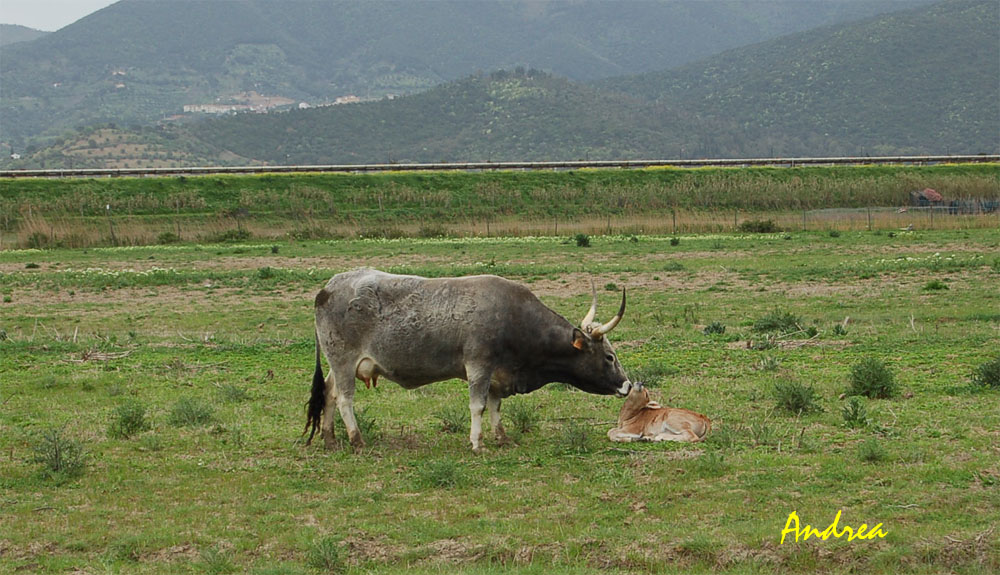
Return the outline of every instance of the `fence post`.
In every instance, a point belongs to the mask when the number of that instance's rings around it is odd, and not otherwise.
[[[803,209],[802,214],[802,232],[806,231],[806,211],[807,210]]]
[[[869,206],[867,209],[868,230],[870,233],[872,230],[872,226],[871,209]]]

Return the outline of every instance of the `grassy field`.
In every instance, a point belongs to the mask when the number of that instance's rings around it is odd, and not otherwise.
[[[588,248],[567,237],[305,241],[1,251],[0,263],[0,573],[454,573],[723,572],[734,573],[841,572],[992,573],[1000,569],[1000,390],[972,385],[974,372],[1000,355],[1000,229],[978,230],[591,237]],[[645,381],[660,403],[696,410],[712,418],[715,426],[703,444],[612,444],[605,439],[622,403],[616,398],[588,395],[558,384],[504,401],[503,414],[514,444],[471,454],[466,429],[468,396],[464,383],[452,380],[409,392],[388,381],[356,395],[369,447],[361,454],[302,444],[313,351],[312,297],[332,273],[359,266],[436,276],[492,272],[525,283],[549,305],[576,323],[585,314],[592,278],[600,293],[599,320],[614,311],[621,286],[629,289],[629,311],[611,337],[631,379]],[[842,510],[839,527],[882,524],[884,539],[779,540],[791,513],[823,531]],[[890,370],[896,390],[886,399],[846,397],[852,379],[866,360]]]
[[[543,171],[447,172],[356,174],[314,174],[141,178],[0,180],[0,249],[40,247],[83,247],[208,242],[231,239],[270,241],[348,237],[555,235],[574,233],[624,233],[653,234],[733,231],[745,220],[773,219],[786,229],[815,231],[901,228],[911,224],[924,230],[1000,226],[1000,211],[976,217],[933,215],[913,210],[900,214],[898,208],[909,206],[909,192],[929,187],[938,191],[949,201],[977,200],[1000,201],[1000,164],[967,164],[963,165],[766,168],[735,168]],[[875,213],[856,211],[876,207]]]

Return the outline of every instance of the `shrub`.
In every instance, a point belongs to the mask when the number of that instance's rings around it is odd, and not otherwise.
[[[146,409],[139,401],[129,401],[115,408],[112,413],[112,418],[107,431],[109,437],[116,439],[127,439],[137,434],[150,429],[151,425],[146,418]]]
[[[469,431],[470,419],[470,413],[468,409],[457,405],[449,405],[437,411],[434,415],[441,423],[441,430],[447,433],[463,433]]]
[[[889,398],[895,396],[897,389],[894,374],[881,360],[871,357],[867,357],[852,365],[849,378],[850,382],[849,395],[860,395],[872,398]]]
[[[605,284],[604,289],[607,291],[616,291],[618,290],[618,286],[613,282],[608,282],[610,283]]]
[[[935,279],[927,283],[922,287],[923,291],[938,291],[951,289],[946,284],[940,280]]]
[[[740,223],[737,229],[741,232],[748,233],[776,233],[780,230],[771,219],[766,220],[747,220]]]
[[[328,537],[311,543],[307,550],[306,557],[306,561],[309,566],[322,572],[329,573],[343,573],[346,569],[346,563],[344,559],[340,543],[335,539]]]
[[[756,368],[757,370],[766,372],[775,371],[780,367],[781,359],[771,355],[766,355],[756,362]]]
[[[264,279],[262,280],[270,279],[274,278],[276,274],[275,270],[269,266],[265,266],[258,269],[257,274],[258,279]]]
[[[852,396],[842,410],[842,415],[846,425],[851,428],[863,428],[868,426],[870,422],[864,402],[859,396]]]
[[[245,388],[235,384],[225,384],[218,387],[218,396],[224,401],[233,403],[237,403],[249,400],[250,396],[249,392]]]
[[[232,242],[245,241],[252,238],[252,233],[244,229],[230,229],[215,235],[210,238],[210,241],[215,242]]]
[[[841,234],[838,230],[830,230],[829,235],[832,238],[838,238],[842,235]]]
[[[157,243],[162,245],[179,243],[181,239],[176,233],[167,231],[158,234],[157,239]]]
[[[781,381],[774,384],[773,395],[778,406],[796,414],[820,410],[820,406],[816,403],[817,399],[817,394],[813,388],[794,381]]]
[[[870,438],[858,446],[858,456],[860,461],[867,463],[875,463],[883,461],[887,458],[887,452],[875,438]]]
[[[580,454],[585,454],[591,452],[591,440],[589,431],[586,425],[575,420],[571,420],[563,428],[561,435],[557,444],[557,449],[565,453]]]
[[[529,433],[535,430],[538,426],[540,418],[536,409],[521,401],[514,402],[508,410],[513,430],[519,433]]]
[[[214,411],[211,406],[201,400],[189,397],[183,397],[174,404],[169,416],[168,421],[172,426],[183,427],[203,426],[211,423],[214,419]]]
[[[239,569],[233,563],[229,555],[215,546],[201,551],[200,556],[202,569],[207,573],[214,575],[223,575],[236,572]]]
[[[271,250],[271,254],[278,254],[280,250],[280,247],[277,245],[272,245],[270,249]]]
[[[800,330],[801,318],[787,311],[775,309],[764,316],[755,321],[752,327],[753,331],[760,333],[770,332],[787,333]]]
[[[590,247],[591,243],[590,242],[590,237],[586,234],[580,233],[575,236],[575,240],[577,247]]]
[[[32,262],[28,262],[30,263],[25,264],[25,269],[39,269],[41,266],[39,264]]]
[[[448,237],[449,233],[448,229],[441,224],[429,223],[425,223],[418,229],[417,236],[421,238],[443,238]]]
[[[673,246],[678,246],[680,242],[680,239],[676,237],[672,237],[670,240],[670,245]]]
[[[76,440],[64,437],[62,429],[50,429],[41,432],[32,447],[32,463],[41,464],[43,476],[54,479],[73,478],[82,475],[86,467],[87,456],[82,443]]]
[[[973,372],[971,378],[971,383],[974,388],[981,388],[1000,389],[1000,354],[997,357],[978,366]]]
[[[705,327],[703,331],[704,335],[711,335],[716,334],[720,335],[725,334],[726,326],[720,322],[715,321]]]

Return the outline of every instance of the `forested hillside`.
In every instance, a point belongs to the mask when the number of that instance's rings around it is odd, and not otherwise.
[[[789,37],[723,55],[676,72],[607,81],[592,88],[533,71],[475,76],[413,96],[390,101],[293,112],[265,117],[245,115],[192,126],[189,133],[219,149],[268,163],[355,163],[409,161],[563,160],[662,157],[987,153],[1000,152],[1000,49],[998,4],[989,1],[956,1]]]
[[[668,103],[703,118],[735,123],[742,138],[741,151],[750,155],[811,154],[998,153],[1000,146],[1000,4],[995,0],[955,0],[913,10],[894,13],[855,24],[828,27],[736,50],[676,70],[602,81],[599,85],[654,102]]]
[[[578,81],[671,68],[727,49],[792,32],[919,4],[925,0],[902,0],[803,2],[796,0],[657,1],[469,1],[457,0],[399,2],[359,0],[247,0],[220,2],[212,0],[123,0],[45,37],[0,48],[0,140],[20,149],[73,128],[113,122],[121,126],[150,124],[181,113],[184,106],[234,102],[250,92],[284,101],[317,104],[352,95],[363,99],[413,93],[473,74],[524,65]]]

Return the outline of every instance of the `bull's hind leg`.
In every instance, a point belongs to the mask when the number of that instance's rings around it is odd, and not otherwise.
[[[489,412],[491,425],[496,439],[499,444],[504,445],[509,441],[502,423],[500,412],[501,398],[499,394],[495,393],[491,387],[487,399],[487,405]]]
[[[335,390],[331,401],[334,401],[344,423],[352,447],[357,451],[363,448],[365,444],[360,432],[353,409],[353,399],[355,391],[355,369],[351,366],[337,366],[332,369],[331,376],[334,381]],[[332,406],[329,402],[326,413],[331,418],[330,425],[332,441]],[[323,424],[326,425],[326,419]]]
[[[334,374],[331,370],[325,381],[325,403],[321,425],[321,433],[324,443],[326,449],[331,450],[335,448],[334,433],[334,408],[336,404],[337,395]]]

